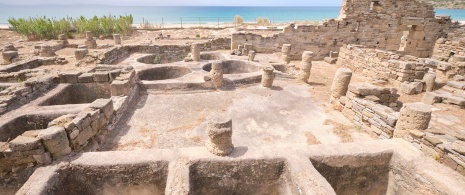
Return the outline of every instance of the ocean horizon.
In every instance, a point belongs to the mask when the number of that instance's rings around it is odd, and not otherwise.
[[[70,17],[75,18],[81,16],[88,17],[110,15],[127,15],[131,14],[134,18],[134,24],[140,24],[147,21],[153,24],[201,24],[224,23],[232,23],[234,16],[237,15],[243,16],[244,22],[254,22],[258,17],[267,18],[273,23],[278,23],[298,21],[321,21],[327,19],[334,19],[338,17],[341,6],[332,6],[318,7],[314,6],[308,7],[300,7],[292,6],[286,7],[276,6],[272,7],[254,6],[155,6],[117,6],[95,5],[45,5],[23,6],[0,5],[0,24],[8,24],[8,18],[24,18],[42,16],[58,18],[65,18]],[[453,20],[461,21],[465,21],[465,10],[443,9],[436,9],[436,15],[451,15]]]

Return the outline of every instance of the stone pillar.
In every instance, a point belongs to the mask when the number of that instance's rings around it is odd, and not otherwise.
[[[426,92],[430,92],[434,90],[435,83],[436,77],[436,75],[432,73],[428,73],[426,74],[425,74],[423,78],[423,82],[425,83],[425,90]]]
[[[90,49],[95,49],[97,48],[97,44],[93,37],[93,33],[89,31],[87,31],[86,34],[86,38],[85,45]]]
[[[424,130],[428,128],[431,117],[432,110],[425,104],[417,102],[418,103],[408,103],[404,104],[400,111],[400,113],[393,135],[394,137],[407,139],[408,134],[412,130]]]
[[[195,62],[199,62],[201,61],[200,56],[200,54],[201,44],[197,43],[193,43],[195,44],[192,44],[192,58]]]
[[[240,56],[244,54],[242,53],[244,49],[244,46],[242,45],[238,45],[238,49],[239,53],[238,55]]]
[[[42,45],[40,50],[39,55],[41,57],[49,57],[56,56],[56,55],[51,46],[47,45]]]
[[[291,63],[290,62],[290,56],[291,48],[291,44],[283,44],[281,53],[282,53],[281,57],[283,62],[287,64]]]
[[[64,45],[68,45],[69,43],[67,39],[67,36],[64,34],[60,34],[59,36],[58,34],[58,39],[59,43],[63,44]]]
[[[213,62],[212,62],[210,74],[212,81],[214,87],[218,89],[223,87],[223,65],[221,61],[215,61]]]
[[[247,56],[248,56],[250,50],[251,51],[253,49],[253,45],[250,43],[246,43],[245,42],[244,47],[242,51],[242,55]]]
[[[313,52],[309,51],[304,51],[302,55],[302,59],[300,71],[299,75],[299,79],[304,82],[308,82],[308,78],[309,79],[312,66],[312,60],[314,56]]]
[[[208,139],[205,144],[206,147],[209,152],[219,156],[227,156],[233,151],[234,147],[232,143],[232,121],[230,116],[226,114],[219,114],[209,118],[207,124],[207,129]]]
[[[249,61],[254,61],[255,55],[256,55],[255,51],[251,50],[253,51],[249,51],[248,60]]]
[[[343,96],[345,96],[348,90],[348,86],[349,86],[352,75],[352,71],[348,68],[342,68],[338,69],[333,80],[331,88],[331,99],[337,99]]]
[[[262,78],[261,83],[263,87],[272,87],[272,86],[274,79],[274,73],[273,75],[274,68],[272,67],[265,67],[263,70]]]
[[[113,34],[113,38],[115,42],[115,45],[120,45],[122,41],[121,40],[121,35],[119,34]]]
[[[18,52],[16,51],[4,51],[3,53],[2,51],[2,56],[5,64],[10,64],[14,62],[12,61],[16,58],[18,58]]]

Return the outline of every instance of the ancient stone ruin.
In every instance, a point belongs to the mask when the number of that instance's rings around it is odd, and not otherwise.
[[[344,1],[339,17],[313,25],[287,24],[280,32],[240,29],[226,36],[213,36],[206,38],[164,37],[169,30],[151,32],[145,31],[134,37],[117,34],[106,40],[96,39],[92,32],[85,32],[85,38],[71,38],[61,35],[54,40],[37,42],[16,42],[3,45],[0,74],[0,194],[306,194],[462,194],[465,190],[465,49],[465,26],[454,25],[449,17],[436,16],[431,5],[414,0]]]

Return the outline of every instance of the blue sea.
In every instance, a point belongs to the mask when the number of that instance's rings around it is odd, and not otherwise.
[[[231,23],[235,15],[243,16],[244,22],[250,22],[255,21],[257,17],[266,17],[273,23],[297,21],[320,21],[326,19],[336,18],[339,15],[340,7],[243,7],[166,7],[144,6],[114,6],[96,5],[92,6],[74,5],[60,5],[18,6],[10,6],[0,5],[0,24],[7,24],[9,18],[25,18],[33,16],[43,16],[60,18],[85,16],[85,17],[109,15],[107,14],[118,15],[132,14],[134,18],[134,24],[143,23],[143,21],[148,21],[153,24],[178,24],[182,23],[187,24],[226,23],[225,22]],[[465,10],[436,10],[436,15],[451,15],[454,20],[465,21]]]

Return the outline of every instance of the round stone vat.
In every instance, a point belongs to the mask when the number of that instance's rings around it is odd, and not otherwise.
[[[183,59],[170,56],[162,55],[150,54],[152,55],[148,55],[138,58],[137,57],[137,62],[143,63],[146,64],[163,64],[176,62],[183,61],[181,60]]]
[[[223,74],[239,74],[255,72],[260,71],[260,67],[257,66],[249,62],[233,60],[227,60],[222,62],[223,64]],[[211,70],[211,63],[207,63],[209,64],[206,64],[201,68],[205,71],[210,72]]]
[[[147,69],[143,70],[139,72],[138,73],[140,80],[158,80],[175,79],[183,76],[192,72],[193,71],[189,68],[183,67],[168,66],[164,67],[159,67]]]

